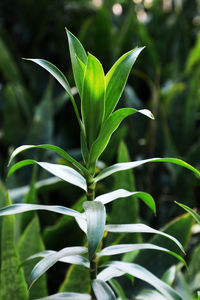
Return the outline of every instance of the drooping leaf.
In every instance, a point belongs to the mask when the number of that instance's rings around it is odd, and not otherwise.
[[[15,149],[10,157],[8,165],[9,166],[12,161],[17,155],[26,150],[33,149],[44,149],[53,151],[58,154],[69,162],[74,166],[84,173],[88,173],[87,169],[85,168],[77,161],[62,149],[59,147],[52,145],[46,144],[42,144],[44,145],[24,145],[19,147]]]
[[[195,210],[194,210],[189,207],[185,205],[175,201],[176,205],[177,204],[190,214],[196,221],[200,226],[200,218],[199,214],[196,213]]]
[[[108,281],[115,277],[119,277],[123,275],[124,275],[125,272],[119,270],[114,267],[110,266],[109,266],[104,269],[97,275],[97,279],[104,281]]]
[[[91,300],[91,296],[89,294],[75,293],[71,292],[73,293],[68,292],[70,293],[59,293],[46,297],[38,299],[35,300]]]
[[[172,300],[182,300],[182,299],[178,293],[173,289],[154,275],[146,269],[139,265],[131,263],[122,262],[118,261],[115,261],[108,264],[119,270],[129,274],[150,284],[154,287],[165,296],[169,299]]]
[[[135,251],[146,249],[150,249],[162,251],[167,253],[175,257],[181,261],[186,267],[186,263],[182,257],[174,252],[162,247],[156,246],[158,245],[149,244],[145,243],[147,244],[142,243],[144,244],[125,244],[113,245],[105,248],[96,254],[97,256],[97,257],[114,255],[119,254]]]
[[[70,55],[71,59],[73,72],[76,85],[78,89],[80,97],[82,94],[82,87],[84,76],[84,71],[77,60],[77,57],[85,66],[87,63],[87,56],[85,51],[82,45],[78,39],[68,30],[66,30],[69,44]]]
[[[94,141],[97,137],[101,127],[102,120],[104,115],[105,103],[105,83],[104,72],[101,64],[93,55],[89,54],[84,77],[82,96],[81,109],[83,121],[85,128],[87,143],[89,149]]]
[[[158,230],[156,230],[144,224],[110,224],[105,226],[105,230],[109,232],[118,232],[129,233],[134,232],[147,233],[152,233],[161,235],[171,240],[181,249],[183,253],[185,253],[183,247],[177,239],[170,235]]]
[[[81,188],[85,191],[87,190],[86,180],[85,179],[82,175],[72,168],[64,165],[55,164],[43,162],[39,162],[34,160],[22,160],[11,167],[8,173],[8,177],[10,176],[16,171],[21,168],[25,166],[32,165],[38,165],[52,174],[67,182],[68,182]]]
[[[167,298],[158,292],[154,290],[146,289],[144,290],[142,290],[136,298],[136,300],[168,300],[168,298]]]
[[[97,298],[97,300],[116,300],[116,299],[115,295],[113,291],[107,283],[98,279],[92,281],[92,287],[95,294]]]
[[[75,247],[68,247],[61,250],[55,253],[53,253],[44,258],[38,263],[36,265],[32,271],[31,274],[29,282],[29,288],[33,285],[36,280],[41,276],[50,268],[57,262],[62,258],[66,256],[69,256],[82,254],[87,252],[87,248],[83,247],[77,247],[79,246]]]
[[[126,83],[128,76],[133,65],[137,58],[140,53],[144,48],[137,48],[128,52],[121,57],[120,57],[107,74],[105,78],[106,80],[106,88],[105,109],[105,115],[104,119],[106,120],[112,112],[117,104],[118,101],[122,93]]]
[[[78,109],[73,96],[68,82],[65,76],[55,65],[51,63],[46,60],[42,59],[34,59],[26,58],[26,60],[29,60],[39,65],[49,72],[63,87],[66,91],[69,96],[71,101],[79,123],[80,126],[81,124],[81,122],[79,114]]]
[[[150,158],[152,159],[148,159],[137,161],[125,163],[121,163],[115,164],[105,169],[98,174],[95,178],[95,182],[97,182],[107,177],[116,172],[120,172],[119,171],[131,169],[147,163],[150,162],[168,162],[176,164],[186,168],[190,170],[195,173],[199,178],[200,176],[200,172],[196,169],[187,163],[182,160],[175,158]]]
[[[118,189],[118,190],[108,193],[104,194],[100,196],[96,197],[95,201],[99,201],[104,204],[104,205],[117,199],[126,197],[135,196],[139,198],[146,203],[146,205],[150,207],[151,210],[155,213],[156,213],[156,209],[155,202],[153,198],[150,194],[144,192],[140,192],[136,191],[137,192],[131,192],[124,189]]]
[[[54,212],[61,214],[75,217],[79,218],[83,218],[83,215],[78,212],[75,210],[62,206],[47,205],[29,204],[25,204],[17,203],[19,204],[15,204],[7,206],[1,209],[0,210],[0,216],[4,216],[9,215],[16,214],[29,211],[38,210],[44,210]]]
[[[78,255],[72,255],[70,256],[63,257],[58,261],[65,263],[74,264],[83,266],[87,268],[89,268],[89,261],[85,257]],[[44,258],[52,254],[54,254],[57,252],[53,250],[47,250],[35,254],[27,258],[27,261],[30,260],[37,258]]]
[[[119,296],[120,300],[127,300],[126,295],[125,297],[125,293],[122,287],[117,280],[113,279],[112,279],[108,281],[110,282],[109,283],[117,295]]]
[[[17,246],[17,248],[20,258],[21,261],[23,261],[28,257],[39,251],[40,251],[44,250],[44,246],[40,235],[40,230],[39,221],[37,217],[34,217],[32,221],[29,224],[21,236]],[[46,275],[43,275],[36,283],[32,288],[30,291],[29,299],[35,299],[39,297],[43,297],[48,295],[47,288]],[[32,262],[27,262],[23,264],[23,268],[26,280],[27,283],[32,269],[35,265],[35,261],[30,261]]]
[[[1,283],[0,296],[2,300],[27,300],[28,296],[28,291],[22,268],[19,268],[20,262],[14,243],[14,226],[15,228],[14,216],[6,216],[3,220],[2,230],[1,245]],[[9,205],[11,204],[9,197],[6,204]]]
[[[83,207],[85,210],[87,225],[88,248],[89,256],[90,261],[93,257],[97,248],[101,241],[104,231],[106,218],[106,214],[104,205],[100,202],[94,201],[87,201],[83,203]]]
[[[108,143],[111,137],[114,132],[118,127],[123,120],[128,116],[137,112],[138,112],[147,116],[153,119],[153,116],[150,111],[146,109],[138,110],[130,108],[121,108],[123,109],[119,109],[113,113],[109,116],[104,123],[99,135],[97,139],[93,144],[91,149],[90,158],[90,165],[94,168],[96,161],[104,150]]]

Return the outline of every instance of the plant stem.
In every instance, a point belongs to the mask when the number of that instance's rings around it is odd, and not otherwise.
[[[87,182],[87,201],[94,201],[95,197],[95,192],[96,182],[95,184],[93,178],[89,178]],[[97,271],[97,264],[95,260],[95,255],[90,261],[90,279],[92,284],[92,280],[94,280],[96,279]],[[93,291],[92,286],[91,289],[91,294],[92,300],[97,300],[97,299]]]

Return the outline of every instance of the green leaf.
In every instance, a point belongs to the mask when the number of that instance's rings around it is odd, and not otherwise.
[[[19,269],[20,261],[14,243],[14,231],[15,225],[14,216],[7,216],[3,218],[2,232],[1,245],[1,283],[0,296],[2,300],[27,300],[28,296],[28,291],[22,268]],[[12,204],[11,203],[8,197],[7,204],[8,205]]]
[[[83,87],[81,107],[82,116],[85,129],[88,147],[90,149],[91,145],[97,137],[99,133],[101,126],[102,120],[104,115],[105,101],[104,97],[105,95],[105,83],[104,72],[101,64],[93,55],[89,54],[85,72]]]
[[[12,161],[17,155],[26,150],[33,149],[44,149],[53,151],[65,159],[69,162],[75,167],[79,169],[79,170],[83,172],[83,174],[88,174],[88,173],[87,169],[82,166],[81,164],[59,147],[52,145],[46,144],[42,144],[44,145],[24,145],[19,147],[14,150],[10,157],[8,165],[9,166]]]
[[[70,54],[72,65],[73,72],[76,85],[78,89],[80,97],[82,94],[82,88],[84,76],[84,71],[80,64],[77,60],[78,58],[85,66],[87,63],[87,56],[85,51],[82,45],[78,39],[68,30],[66,29],[67,34],[68,38]]]
[[[49,72],[63,87],[66,91],[69,96],[71,101],[79,123],[79,124],[82,129],[81,122],[77,106],[74,99],[68,82],[65,76],[55,65],[51,63],[46,60],[42,59],[33,59],[27,58],[24,60],[28,60],[33,62],[39,65]]]
[[[119,171],[131,169],[150,162],[168,162],[176,164],[186,168],[190,170],[195,173],[199,178],[200,176],[200,172],[196,169],[187,163],[182,160],[175,158],[150,158],[152,159],[147,159],[138,161],[123,163],[121,163],[115,164],[105,169],[101,172],[95,177],[94,181],[97,182],[107,177],[116,172],[120,172]]]
[[[144,289],[146,290],[142,290],[138,296],[137,295],[136,300],[168,300],[168,298],[167,298],[159,293],[160,292],[154,291],[156,290]]]
[[[106,88],[105,109],[105,114],[104,119],[106,120],[112,112],[117,104],[118,101],[122,93],[129,75],[131,69],[138,56],[140,53],[144,48],[145,47],[141,48],[137,48],[130,51],[125,54],[121,57],[120,57],[107,74],[105,78],[106,82]]]
[[[183,247],[177,239],[172,236],[167,234],[164,232],[156,230],[144,224],[110,224],[105,226],[105,230],[109,232],[114,232],[129,233],[133,233],[137,232],[144,233],[152,233],[161,235],[171,240],[181,249],[184,254],[185,252],[183,248]]]
[[[29,288],[31,288],[31,287],[38,278],[42,275],[51,267],[62,258],[66,256],[69,256],[82,254],[87,252],[87,248],[83,247],[77,247],[79,246],[75,247],[68,247],[61,250],[55,253],[51,254],[44,258],[38,263],[36,265],[32,271],[31,274],[29,282]]]
[[[153,198],[150,194],[143,192],[138,191],[134,192],[131,192],[124,189],[118,189],[118,190],[98,196],[95,200],[96,201],[98,201],[104,204],[104,205],[117,199],[127,197],[133,196],[133,195],[139,198],[146,203],[147,206],[155,213],[156,213],[156,209],[155,202]]]
[[[94,168],[96,161],[99,157],[106,147],[111,137],[114,132],[118,127],[123,120],[128,116],[137,112],[138,112],[147,116],[153,119],[153,116],[150,111],[146,109],[138,110],[130,108],[123,108],[118,110],[111,114],[107,120],[105,121],[97,139],[93,144],[91,149],[90,158],[90,165]]]
[[[61,214],[75,217],[79,218],[83,218],[83,215],[75,210],[62,206],[47,205],[29,204],[22,204],[18,203],[20,204],[15,204],[7,206],[1,209],[0,210],[0,216],[10,215],[12,214],[16,214],[29,211],[38,210],[44,210],[54,212]]]
[[[46,297],[38,299],[35,300],[91,300],[91,296],[88,294],[76,293],[72,293],[68,292],[70,293],[59,293]]]
[[[85,178],[82,175],[72,168],[64,165],[55,164],[43,162],[38,162],[34,160],[22,160],[11,167],[8,173],[8,177],[12,175],[14,172],[23,167],[29,165],[38,165],[52,174],[57,177],[58,177],[63,180],[77,186],[81,188],[85,191],[87,190],[87,186]]]
[[[114,255],[135,251],[146,249],[150,249],[162,251],[167,253],[175,257],[185,264],[185,266],[187,266],[186,263],[183,258],[174,252],[162,247],[156,246],[158,245],[149,244],[145,243],[147,244],[142,243],[144,244],[122,244],[110,246],[103,249],[99,252],[97,253],[97,257],[105,256]]]
[[[116,299],[115,295],[113,291],[107,283],[103,281],[97,279],[92,281],[92,287],[95,294],[97,298],[97,300],[116,300]]]
[[[128,300],[126,297],[122,287],[121,286],[117,280],[113,279],[109,280],[109,283],[118,296],[119,296],[120,300]]]
[[[83,266],[87,268],[89,268],[89,261],[85,257],[78,255],[70,255],[72,256],[67,256],[60,259],[58,260],[61,262],[66,263],[79,265]],[[57,252],[52,250],[47,250],[35,254],[27,258],[27,261],[30,260],[37,258],[44,258],[52,254],[54,254]]]
[[[85,211],[87,224],[87,229],[88,245],[89,259],[91,260],[93,257],[98,246],[101,241],[104,231],[106,218],[106,214],[104,205],[100,202],[94,201],[87,201],[83,203],[83,207]]]
[[[199,214],[197,214],[194,210],[189,207],[185,205],[175,201],[176,205],[177,204],[189,213],[196,221],[200,226],[200,218]]]
[[[21,261],[23,261],[36,252],[44,250],[44,246],[40,235],[40,227],[38,217],[37,219],[36,215],[26,228],[22,235],[21,236],[17,246],[17,248],[20,258]],[[43,297],[48,295],[47,290],[47,286],[46,277],[44,274],[38,281],[35,285],[30,291],[29,299],[35,299],[39,297]],[[27,283],[32,269],[36,262],[30,261],[24,264],[23,263],[23,268],[26,280]]]
[[[146,282],[151,285],[155,288],[170,300],[182,300],[178,293],[165,283],[159,279],[154,275],[146,269],[137,264],[122,262],[118,261],[114,261],[109,264],[109,265],[114,267],[119,270],[129,274],[133,276]]]
[[[119,270],[114,267],[110,266],[107,267],[97,275],[97,279],[104,281],[108,281],[115,277],[119,277],[125,274],[124,273],[124,272]]]

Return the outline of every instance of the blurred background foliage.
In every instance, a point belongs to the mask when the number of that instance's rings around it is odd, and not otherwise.
[[[61,204],[81,210],[83,195],[76,188],[51,177],[43,170],[26,168],[13,175],[10,179],[6,181],[8,157],[15,147],[25,144],[51,143],[63,148],[76,158],[81,159],[79,131],[71,104],[62,89],[49,75],[33,64],[22,60],[23,57],[47,59],[56,65],[66,74],[78,104],[79,101],[74,83],[65,30],[65,26],[78,37],[86,49],[100,59],[106,72],[120,55],[137,46],[146,46],[133,68],[119,105],[137,108],[150,108],[156,118],[154,122],[139,116],[128,119],[112,137],[110,145],[100,158],[99,167],[118,161],[123,161],[154,157],[173,156],[184,160],[199,169],[200,158],[200,0],[194,0],[74,0],[42,1],[24,0],[8,1],[2,0],[0,4],[0,154],[1,206],[5,205],[5,186],[10,192],[10,196],[13,202],[21,202],[53,204]],[[164,228],[179,238],[188,250],[188,256],[192,277],[183,275],[181,268],[168,270],[174,275],[174,281],[186,293],[191,293],[200,287],[197,279],[188,292],[184,286],[194,278],[200,276],[199,270],[194,265],[194,257],[200,256],[198,227],[194,229],[190,217],[179,216],[183,211],[172,202],[177,201],[193,207],[200,208],[198,197],[200,191],[198,180],[190,173],[176,166],[151,164],[138,169],[134,172],[124,172],[98,186],[98,194],[122,187],[132,190],[141,190],[149,192],[155,197],[157,204],[156,218],[134,199],[130,199],[130,203],[122,202],[109,207],[110,219],[113,223],[120,218],[125,222],[136,222],[143,220],[157,228]],[[83,237],[81,232],[74,230],[75,222],[68,218],[40,212],[39,215],[40,225],[35,214],[27,214],[15,219],[15,241],[21,259],[44,248],[57,250],[67,245],[77,245]],[[66,268],[62,268],[58,265],[48,275],[49,292],[58,291],[60,282],[64,281],[59,290],[70,290],[77,273],[81,276],[80,270],[74,266],[69,270],[65,279]],[[161,276],[176,262],[169,260],[162,265],[162,269],[154,264],[153,254],[146,254],[141,256],[127,255],[124,259],[128,261],[136,260]],[[22,251],[27,233],[35,223],[36,232],[33,238],[38,241],[38,248],[27,250],[27,254]],[[60,161],[55,154],[35,150],[23,154],[23,158],[34,157],[51,162]],[[46,295],[46,285],[44,277],[40,283],[44,288],[41,296]],[[116,237],[109,236],[107,243],[117,243]],[[138,241],[146,237],[134,236],[131,241]],[[88,284],[86,278],[82,290],[88,291]],[[159,254],[160,261],[164,260],[163,255]],[[133,287],[128,290],[130,298]],[[131,204],[133,209],[125,209]],[[55,273],[58,280],[54,280]],[[125,239],[119,236],[118,240]]]

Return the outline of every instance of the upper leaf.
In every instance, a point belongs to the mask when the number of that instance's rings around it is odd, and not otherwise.
[[[85,128],[86,136],[89,150],[96,137],[97,138],[101,125],[104,114],[105,98],[104,100],[105,92],[105,83],[104,72],[101,64],[93,55],[89,54],[87,63],[85,71],[83,86],[82,97],[81,108],[83,121]]]
[[[87,63],[87,56],[85,51],[82,45],[78,39],[68,30],[66,30],[68,38],[70,54],[72,65],[73,72],[76,85],[78,89],[80,97],[82,94],[82,89],[84,74],[84,67],[83,69],[80,63],[77,59],[79,59],[85,66]]]
[[[147,159],[138,161],[129,162],[125,163],[118,163],[111,166],[105,169],[101,172],[95,177],[94,181],[97,182],[109,176],[114,173],[119,171],[131,169],[141,165],[145,164],[149,162],[168,162],[176,164],[186,168],[192,171],[199,177],[200,177],[200,172],[192,166],[182,160],[175,158],[149,158],[151,159]]]
[[[101,241],[104,231],[105,226],[106,214],[104,205],[100,202],[94,201],[87,201],[83,203],[83,205],[86,214],[87,228],[88,245],[89,259],[91,260],[93,257],[98,246]]]
[[[39,162],[34,160],[22,160],[11,167],[8,173],[8,177],[10,176],[16,171],[22,167],[29,165],[34,165],[36,164],[40,166],[55,176],[56,176],[65,181],[77,186],[81,188],[85,191],[87,191],[87,187],[85,178],[82,175],[72,168],[64,165],[55,164],[43,162]]]
[[[128,116],[137,112],[138,112],[147,116],[150,118],[154,118],[150,111],[146,109],[140,110],[129,108],[123,108],[116,111],[110,115],[104,123],[99,135],[97,139],[93,144],[91,149],[90,158],[90,166],[93,170],[95,165],[96,161],[104,150],[108,143],[111,137],[114,132],[118,127],[123,120]]]
[[[106,88],[105,109],[105,114],[104,119],[108,119],[107,118],[112,112],[117,104],[118,101],[122,93],[126,83],[128,76],[133,65],[141,51],[145,48],[144,47],[142,48],[137,48],[128,52],[121,57],[120,57],[107,74],[106,77]]]
[[[194,211],[196,210],[194,210],[189,207],[185,205],[175,201],[176,205],[177,204],[189,213],[196,221],[200,226],[200,216],[199,214]]]

